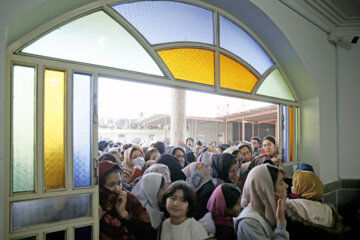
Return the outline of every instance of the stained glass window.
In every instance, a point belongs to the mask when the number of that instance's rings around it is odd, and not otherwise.
[[[65,188],[65,71],[45,70],[44,87],[44,161],[45,183],[45,187],[47,190],[61,188]]]
[[[22,52],[38,55],[87,63],[140,72],[163,76],[162,72],[146,50],[120,25],[103,11],[99,11],[80,18],[73,21],[54,30],[48,34],[42,37],[22,50]]]
[[[273,61],[271,59],[257,42],[247,33],[238,26],[225,17],[220,16],[220,47],[225,49],[235,54],[246,62],[262,75],[270,68],[274,65]]]
[[[210,11],[203,8],[188,4],[178,2],[162,1],[145,1],[141,2],[122,3],[112,7],[123,16],[128,21],[152,44],[156,44],[170,42],[198,42],[210,44],[213,44],[214,40],[213,25],[213,13]]]
[[[34,153],[35,145],[35,105],[36,107],[35,99],[35,69],[32,67],[18,66],[14,66],[13,71],[12,103],[12,192],[34,191],[34,167],[35,151]]]
[[[236,61],[222,54],[220,56],[220,85],[222,88],[226,88],[241,91],[250,93],[258,80],[249,70]]]
[[[214,74],[215,70],[214,61],[215,53],[209,50],[186,48],[181,48],[177,49],[160,50],[158,53],[168,67],[175,78],[187,81],[211,85],[214,85]]]
[[[85,226],[87,227],[83,227],[75,228],[75,240],[83,240],[88,239],[88,240],[92,239],[92,226]]]
[[[287,84],[281,73],[279,69],[275,69],[263,82],[257,91],[257,94],[286,100],[295,101],[295,98]]]
[[[71,219],[83,217],[91,217],[91,194],[82,194],[84,195],[70,196],[58,197],[23,201],[15,202],[11,204],[12,208],[12,227],[14,230],[29,226],[38,225],[38,224],[47,223],[57,222]]]
[[[77,73],[73,75],[73,167],[74,185],[75,187],[88,186],[90,185],[91,169],[91,100],[91,76],[84,74],[77,74]]]
[[[288,106],[284,105],[283,107],[284,123],[283,139],[284,151],[284,162],[293,161],[298,159],[297,153],[298,139],[298,119],[297,121],[298,113],[298,108],[296,108],[292,106]]]

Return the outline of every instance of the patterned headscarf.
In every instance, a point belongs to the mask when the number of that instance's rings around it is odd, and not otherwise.
[[[194,190],[195,191],[196,191],[202,187],[207,182],[212,180],[212,169],[208,164],[204,163],[196,162],[194,162],[182,169],[186,177],[186,182],[187,182],[191,185]]]
[[[294,193],[304,198],[316,201],[320,200],[323,196],[323,184],[316,174],[310,171],[298,170],[294,173],[293,178],[293,193]]]

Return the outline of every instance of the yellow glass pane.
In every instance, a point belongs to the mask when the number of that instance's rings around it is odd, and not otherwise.
[[[44,91],[44,161],[45,183],[46,190],[62,188],[65,188],[65,72],[50,70],[45,70]]]
[[[222,54],[220,56],[220,87],[240,91],[246,92],[250,93],[258,80],[249,70],[236,61]]]
[[[214,85],[214,77],[215,55],[213,51],[201,49],[183,48],[178,49],[171,49],[158,51],[158,53],[167,66],[170,70],[175,78],[183,80],[210,85]]]

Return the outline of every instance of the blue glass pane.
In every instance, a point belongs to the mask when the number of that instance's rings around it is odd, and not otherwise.
[[[75,230],[75,240],[82,240],[86,239],[91,240],[92,238],[92,227],[90,226],[85,226],[87,227],[83,227],[77,228]]]
[[[288,160],[288,128],[289,130],[288,121],[288,106],[283,106],[283,113],[284,119],[283,124],[284,122],[283,140],[283,146],[284,152],[283,156],[284,158],[284,162],[287,162]]]
[[[261,74],[263,74],[270,68],[274,65],[273,61],[271,59],[257,42],[248,34],[238,26],[226,18],[220,15],[220,47],[225,49],[233,53],[242,59],[253,67],[257,71]]]
[[[73,165],[74,185],[75,187],[88,186],[90,185],[91,173],[91,104],[91,76],[83,74],[74,74],[73,81]]]
[[[147,1],[143,2],[135,2],[116,5],[112,7],[132,24],[151,44],[156,44],[170,42],[178,42],[182,41],[187,42],[198,42],[210,44],[213,44],[214,40],[213,25],[213,13],[208,10],[188,4],[176,2],[160,1]]]
[[[12,204],[12,229],[14,230],[25,227],[35,225],[46,223],[50,223],[78,218],[83,217],[91,217],[91,198],[92,198],[90,194],[85,194],[83,195],[50,198],[33,200],[14,202]]]

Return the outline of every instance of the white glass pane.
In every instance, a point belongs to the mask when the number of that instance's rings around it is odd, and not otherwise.
[[[18,66],[14,66],[13,76],[12,99],[12,192],[33,191],[34,189],[34,180],[35,138],[35,69],[31,67]]]
[[[163,75],[156,63],[146,51],[129,33],[112,18],[102,11],[99,11],[75,20],[65,25],[58,28],[41,38],[22,50],[22,52],[27,53],[87,63],[123,69],[140,72],[157,75]]]
[[[45,223],[49,223],[61,221],[75,218],[84,217],[91,217],[91,194],[83,194],[85,195],[70,196],[50,198],[34,200],[16,202],[12,203],[12,229],[18,229],[23,227],[35,225]]]

